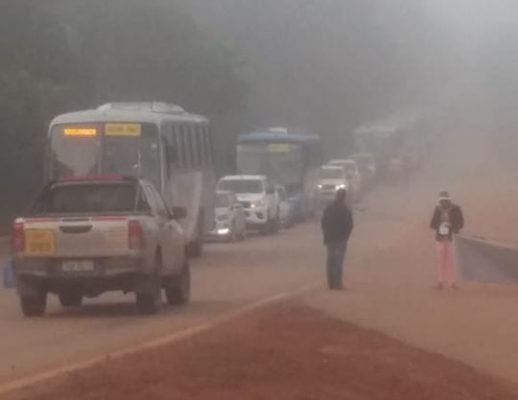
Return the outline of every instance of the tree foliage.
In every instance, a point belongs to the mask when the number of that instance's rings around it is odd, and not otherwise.
[[[3,190],[1,218],[2,225],[28,202],[43,180],[43,161],[47,125],[55,114],[85,107],[92,107],[106,101],[160,100],[178,103],[190,110],[208,115],[217,125],[227,129],[228,121],[238,125],[239,119],[227,117],[238,114],[247,89],[239,74],[239,65],[234,56],[216,41],[200,33],[192,20],[172,7],[153,0],[53,0],[49,1],[27,0],[5,0],[0,3],[0,52],[2,59],[0,66],[0,176],[0,186]]]

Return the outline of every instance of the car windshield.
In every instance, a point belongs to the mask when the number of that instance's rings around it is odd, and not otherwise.
[[[231,205],[230,203],[230,199],[228,195],[223,193],[219,193],[217,194],[216,195],[216,207],[221,208],[225,207],[229,207]]]
[[[68,184],[58,185],[50,189],[39,202],[36,207],[36,212],[41,213],[53,213],[57,214],[80,213],[130,212],[135,211],[136,185],[128,183],[110,183],[106,184],[92,183],[89,184]]]
[[[320,179],[343,179],[344,177],[344,173],[343,169],[339,168],[325,168],[320,171]]]
[[[230,191],[234,193],[243,194],[247,193],[258,194],[263,192],[263,185],[261,180],[255,179],[227,179],[221,181],[218,189],[223,190]]]

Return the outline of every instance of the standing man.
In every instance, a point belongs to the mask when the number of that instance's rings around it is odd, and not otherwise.
[[[436,232],[436,236],[438,256],[438,278],[437,289],[443,289],[445,285],[453,289],[457,288],[455,273],[453,242],[454,235],[459,233],[464,226],[464,219],[462,211],[460,207],[453,203],[448,192],[444,191],[439,194],[439,204],[434,211],[430,226]]]
[[[353,220],[351,211],[346,204],[346,191],[342,189],[337,191],[335,201],[326,208],[322,218],[321,225],[324,238],[324,243],[327,247],[327,276],[329,288],[333,290],[339,290],[343,289],[342,277],[343,273],[343,265],[348,241],[353,229]]]

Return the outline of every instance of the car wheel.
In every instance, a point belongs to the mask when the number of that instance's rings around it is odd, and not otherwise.
[[[139,313],[145,315],[149,315],[157,313],[160,307],[161,299],[161,286],[159,282],[159,277],[153,275],[143,278],[147,280],[143,286],[145,287],[145,290],[137,291],[136,296],[136,303],[137,309]]]
[[[279,213],[277,213],[276,218],[271,221],[270,232],[271,234],[275,234],[279,232],[280,228],[280,220]]]
[[[170,277],[165,287],[166,296],[167,300],[170,305],[181,305],[186,304],[189,300],[190,296],[191,280],[190,267],[187,261],[184,266],[180,275],[174,277]]]
[[[78,293],[71,291],[63,291],[58,294],[59,300],[62,306],[65,307],[80,307],[82,304],[83,296],[79,293]]]
[[[21,295],[20,300],[21,308],[24,316],[29,317],[34,317],[41,316],[45,313],[47,301],[47,293],[45,292],[35,294],[27,295]]]

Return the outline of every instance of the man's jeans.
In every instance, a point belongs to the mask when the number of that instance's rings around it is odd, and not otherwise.
[[[342,287],[343,266],[347,245],[346,241],[342,243],[333,243],[327,244],[327,273],[328,285],[330,289],[341,289]]]

